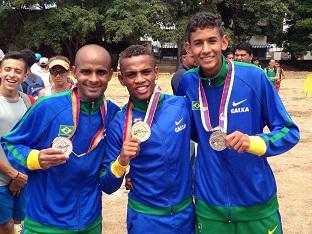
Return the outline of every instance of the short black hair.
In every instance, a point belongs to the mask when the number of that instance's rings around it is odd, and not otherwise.
[[[35,53],[30,49],[24,49],[20,51],[25,57],[28,64],[28,67],[31,67],[36,61]]]
[[[29,67],[29,65],[26,58],[24,54],[18,51],[13,51],[6,53],[1,62],[1,66],[5,60],[13,59],[15,60],[19,60],[23,62],[24,62],[25,66],[25,71],[27,71]]]
[[[155,60],[153,52],[148,48],[142,45],[131,45],[119,54],[119,64],[121,67],[122,61],[123,59],[128,58],[135,56],[146,55],[150,56],[152,58],[155,65]]]
[[[224,36],[224,31],[222,19],[221,19],[220,15],[217,15],[210,12],[201,12],[197,13],[191,17],[188,23],[186,31],[188,40],[190,43],[190,35],[198,29],[213,28],[217,28],[222,38],[223,34]]]
[[[238,50],[245,50],[250,56],[252,53],[252,45],[250,43],[246,42],[242,42],[240,43],[235,47],[235,51]]]
[[[232,48],[228,48],[223,52],[224,56],[226,56],[230,54],[233,54],[234,55],[233,49]]]

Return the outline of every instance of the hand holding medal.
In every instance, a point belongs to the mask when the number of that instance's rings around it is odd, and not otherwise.
[[[128,165],[131,160],[137,156],[140,150],[140,140],[136,138],[128,137],[123,143],[120,155],[118,159],[118,161],[120,164],[120,165],[124,166]]]
[[[248,136],[249,135],[243,134],[243,133],[239,131],[235,131],[227,136],[226,139],[227,143],[227,147],[236,151],[239,153],[247,152],[250,146],[250,140]]]
[[[51,167],[59,165],[65,163],[68,159],[69,158],[68,155],[65,155],[63,150],[54,148],[47,148],[49,149],[44,149],[40,151],[39,156],[39,163],[41,168],[43,169],[47,169]]]

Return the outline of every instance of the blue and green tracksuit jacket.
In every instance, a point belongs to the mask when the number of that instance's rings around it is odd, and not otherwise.
[[[140,151],[138,155],[130,161],[130,173],[131,179],[134,189],[129,192],[129,205],[136,211],[138,205],[149,206],[143,212],[153,214],[158,209],[161,214],[163,209],[168,211],[186,200],[191,198],[192,194],[191,175],[191,166],[189,152],[190,141],[191,121],[189,104],[186,98],[179,97],[162,94],[160,98],[151,127],[151,135],[148,140],[140,144]],[[109,165],[116,159],[122,149],[123,139],[123,133],[126,111],[126,107],[118,112],[108,128],[106,140],[107,140],[105,165],[106,177],[112,179],[115,177],[112,173]],[[143,121],[147,107],[147,103],[131,98],[134,105],[132,113],[133,124],[139,120]],[[192,204],[190,199],[188,205]],[[172,212],[175,212],[173,208]]]
[[[247,153],[240,154],[233,150],[227,149],[220,152],[214,151],[208,144],[210,133],[205,131],[201,123],[198,87],[200,78],[207,98],[212,128],[218,126],[219,116],[219,107],[225,78],[228,68],[227,62],[223,57],[223,64],[221,69],[214,79],[210,80],[210,85],[200,68],[194,68],[185,73],[178,88],[178,95],[185,95],[192,104],[192,109],[195,126],[192,130],[198,143],[197,158],[195,168],[195,186],[196,214],[201,217],[228,222],[262,219],[279,210],[276,195],[277,190],[274,176],[267,160],[268,157],[284,153],[293,147],[299,140],[299,130],[288,114],[279,96],[261,68],[246,63],[234,62],[234,82],[228,108],[228,122],[227,135],[237,130],[252,136],[260,136],[265,142],[267,149],[264,155],[260,157]],[[264,131],[266,125],[269,131]]]
[[[71,153],[68,161],[64,164],[50,168],[46,170],[29,170],[26,163],[27,157],[32,149],[41,150],[51,147],[52,140],[59,135],[64,136],[70,135],[73,130],[73,121],[71,96],[72,90],[57,94],[41,98],[35,104],[23,117],[11,131],[3,137],[1,143],[12,165],[22,171],[28,174],[27,194],[26,225],[31,223],[33,231],[42,231],[42,225],[46,225],[50,228],[57,228],[71,230],[84,230],[97,223],[101,223],[101,192],[99,184],[100,178],[100,170],[104,153],[104,143],[103,139],[96,148],[85,156],[78,157]],[[87,102],[81,101],[80,106],[79,123],[76,131],[72,139],[73,147],[73,151],[77,154],[81,154],[87,151],[91,141],[96,132],[102,125],[102,119],[99,108],[103,100],[102,99],[92,102]],[[107,126],[119,109],[114,103],[108,100],[107,107],[108,110],[105,121],[105,125]],[[105,190],[105,186],[101,186]]]

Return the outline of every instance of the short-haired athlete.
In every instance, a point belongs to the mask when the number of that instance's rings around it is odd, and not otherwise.
[[[155,83],[157,78],[158,72],[153,55],[149,49],[140,45],[134,45],[129,47],[120,54],[120,72],[119,79],[122,85],[126,86],[130,95],[128,104],[118,113],[111,123],[107,131],[106,160],[106,176],[121,182],[127,167],[130,163],[130,174],[133,187],[128,196],[127,225],[128,233],[135,234],[147,233],[152,234],[164,233],[168,234],[187,233],[194,233],[194,207],[192,201],[192,176],[189,148],[191,125],[190,107],[186,98],[168,95],[161,92]]]
[[[28,63],[23,53],[15,51],[5,54],[0,65],[0,137],[4,135],[13,128],[15,124],[19,121],[27,110],[35,101],[32,97],[19,91],[19,88],[22,82],[26,79],[28,68]],[[25,216],[25,198],[24,187],[27,181],[27,175],[17,170],[11,166],[7,159],[0,145],[0,234],[14,234],[14,223],[21,223]]]
[[[40,98],[36,103],[10,132],[2,138],[1,143],[12,165],[28,175],[25,227],[24,234],[44,234],[48,233],[59,234],[75,233],[92,234],[102,234],[102,218],[100,180],[101,175],[100,171],[104,153],[104,134],[106,127],[119,109],[116,105],[104,99],[104,93],[112,75],[111,58],[107,50],[100,46],[92,44],[81,47],[76,54],[74,71],[78,82],[75,88],[66,92]]]
[[[192,104],[192,109],[195,126],[192,130],[197,134],[198,148],[195,166],[195,204],[197,233],[213,234],[218,233],[234,234],[282,233],[282,226],[279,213],[276,184],[273,173],[266,158],[284,153],[293,147],[299,140],[299,130],[288,114],[278,94],[262,69],[251,64],[226,60],[222,53],[228,46],[228,37],[224,34],[221,18],[210,13],[201,12],[194,15],[190,20],[187,27],[188,39],[187,48],[199,65],[199,67],[190,70],[182,77],[177,94],[186,96]],[[262,130],[267,126],[268,132]]]

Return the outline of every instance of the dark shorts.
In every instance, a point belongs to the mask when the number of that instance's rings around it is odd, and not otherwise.
[[[25,217],[25,194],[24,189],[22,189],[19,195],[13,197],[10,192],[9,189],[8,185],[6,186],[0,186],[0,224],[3,224],[7,222],[12,219],[16,221],[22,221]]]
[[[193,234],[195,229],[194,222],[195,218],[194,209],[194,205],[192,204],[184,210],[180,212],[170,215],[155,215],[139,213],[128,206],[127,215],[127,224],[128,234],[140,234],[144,233],[155,234],[173,234],[182,233]]]

